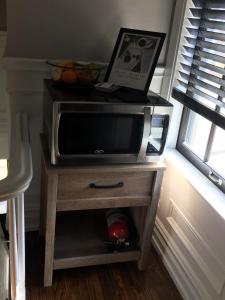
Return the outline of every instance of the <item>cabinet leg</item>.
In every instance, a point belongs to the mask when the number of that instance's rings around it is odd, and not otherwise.
[[[46,216],[48,216],[45,221],[45,251],[44,272],[44,286],[51,286],[52,284],[53,269],[54,251],[55,230],[56,212],[57,189],[57,182],[58,178],[57,175],[47,175],[47,195],[46,212]]]
[[[148,207],[145,219],[145,223],[142,237],[141,242],[141,256],[138,262],[138,268],[139,270],[143,270],[147,268],[149,260],[150,254],[151,242],[155,220],[158,204],[160,194],[161,186],[163,175],[163,170],[160,170],[156,172],[153,185],[152,196],[152,200],[150,206]]]

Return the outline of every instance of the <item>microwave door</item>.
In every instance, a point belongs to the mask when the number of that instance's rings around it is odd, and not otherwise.
[[[126,113],[96,112],[92,112],[63,112],[58,120],[59,124],[58,129],[58,155],[62,157],[123,157],[127,157],[131,156],[137,159],[137,155],[146,142],[143,143],[143,133],[147,135],[148,128],[144,129],[143,124],[147,122],[147,113],[150,119],[150,113],[146,111],[144,115],[141,113]]]

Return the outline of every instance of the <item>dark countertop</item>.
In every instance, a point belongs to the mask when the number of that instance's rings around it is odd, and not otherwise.
[[[155,106],[173,106],[168,101],[156,94],[150,91],[148,95],[146,96],[128,89],[119,89],[118,91],[111,93],[102,92],[98,91],[93,87],[84,87],[68,86],[65,84],[57,83],[50,79],[45,79],[44,82],[47,89],[51,95],[53,101],[87,101],[87,97],[89,102],[96,102],[121,103],[132,103],[133,105],[137,104],[138,105],[143,104]]]

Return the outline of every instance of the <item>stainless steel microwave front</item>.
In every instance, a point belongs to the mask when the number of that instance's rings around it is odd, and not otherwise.
[[[45,102],[44,115],[44,131],[47,138],[51,157],[51,163],[54,164],[95,163],[143,163],[147,162],[158,161],[161,157],[162,152],[164,148],[167,134],[169,118],[172,108],[170,105],[166,106],[160,105],[156,106],[140,104],[122,103],[75,101],[77,102],[65,101],[51,101],[48,94]],[[102,153],[102,151],[97,151],[91,154],[64,154],[60,153],[59,144],[59,128],[62,115],[66,113],[74,114],[74,118],[78,114],[101,114],[105,115],[110,114],[142,115],[143,125],[140,134],[140,141],[138,149],[135,153],[116,153],[112,154]],[[156,132],[156,140],[160,140],[157,136],[159,131],[162,133],[162,142],[158,150],[154,152],[149,147],[152,131]],[[155,116],[160,118],[157,122],[151,122]],[[155,125],[151,123],[160,124],[157,128],[153,128]],[[161,121],[165,119],[167,122]]]
[[[53,104],[51,142],[51,163],[54,164],[62,163],[93,162],[116,163],[125,163],[146,162],[146,151],[150,129],[152,111],[152,107],[148,106],[141,105],[137,107],[137,105],[126,105],[94,103],[82,102],[83,103],[59,102],[54,102]],[[109,114],[143,115],[143,128],[141,140],[139,150],[136,154],[131,153],[121,154],[108,154],[98,153],[85,155],[81,154],[61,154],[59,150],[59,129],[61,117],[63,113],[67,113],[74,114],[74,118],[78,114],[86,113],[91,114]]]

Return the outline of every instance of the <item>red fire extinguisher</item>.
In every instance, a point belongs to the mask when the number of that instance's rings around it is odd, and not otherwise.
[[[120,209],[109,209],[106,214],[107,225],[108,229],[108,238],[109,242],[108,243],[112,246],[125,247],[129,246],[129,237],[130,235],[128,221],[127,217],[124,212]]]

